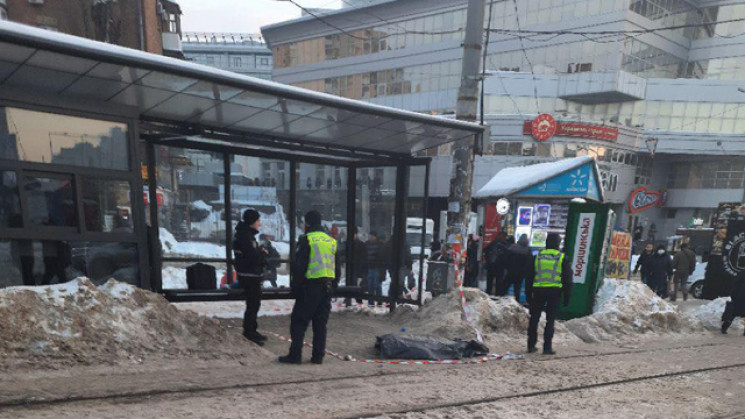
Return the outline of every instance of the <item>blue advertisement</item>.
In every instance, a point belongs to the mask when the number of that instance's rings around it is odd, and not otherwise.
[[[586,164],[540,183],[518,193],[517,196],[583,196],[595,200],[600,200],[600,193],[597,178],[591,164]]]

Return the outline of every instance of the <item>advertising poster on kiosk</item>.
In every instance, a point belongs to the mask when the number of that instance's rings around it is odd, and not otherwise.
[[[612,236],[609,254],[606,264],[605,275],[606,277],[618,279],[628,279],[630,270],[631,258],[631,249],[632,239],[631,234],[618,231],[614,231]]]
[[[610,206],[606,204],[589,204],[571,203],[569,207],[569,213],[565,239],[566,247],[566,256],[571,262],[573,288],[568,307],[560,307],[559,318],[564,320],[586,316],[591,313],[596,293],[603,273],[602,260],[610,241],[610,236],[608,232],[608,223],[611,216]]]

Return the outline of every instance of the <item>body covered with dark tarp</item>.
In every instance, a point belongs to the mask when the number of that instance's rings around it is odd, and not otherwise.
[[[488,355],[489,349],[483,345],[473,340],[469,341],[453,340],[433,336],[403,335],[388,334],[377,337],[376,348],[383,359],[434,360],[451,360]]]

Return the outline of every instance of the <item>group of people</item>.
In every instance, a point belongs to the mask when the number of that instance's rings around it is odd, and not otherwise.
[[[687,285],[689,277],[696,270],[696,256],[687,243],[683,243],[673,258],[669,255],[664,245],[659,245],[655,251],[653,244],[646,244],[643,252],[639,257],[634,269],[635,274],[641,270],[641,281],[646,284],[661,298],[668,298],[672,301],[677,301],[678,291],[682,292],[684,302],[688,299],[688,289]]]
[[[364,289],[372,296],[383,296],[383,283],[389,278],[395,278],[395,265],[392,250],[395,246],[381,235],[374,231],[369,233],[367,242],[361,240],[359,232],[355,227],[354,236],[354,280],[352,285],[359,286]],[[413,288],[413,261],[410,248],[405,242],[402,249],[403,256],[401,260],[403,276],[403,280],[399,285],[399,296],[404,294],[407,288]],[[375,301],[371,299],[367,304],[376,305]]]
[[[491,295],[506,296],[511,288],[516,299],[519,299],[523,289],[523,283],[528,284],[532,279],[531,273],[534,268],[532,253],[527,235],[521,235],[516,242],[514,237],[501,234],[485,248],[485,266],[487,274],[486,293]]]

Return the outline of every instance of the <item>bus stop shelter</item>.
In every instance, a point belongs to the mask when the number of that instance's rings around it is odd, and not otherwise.
[[[320,210],[330,231],[339,239],[344,257],[344,279],[338,293],[352,297],[373,298],[353,279],[362,276],[361,257],[353,239],[359,225],[360,239],[384,238],[387,253],[380,258],[381,267],[393,279],[406,275],[405,216],[426,217],[427,185],[414,197],[409,177],[414,170],[429,175],[429,159],[420,156],[424,150],[484,134],[479,125],[354,101],[169,58],[8,22],[0,22],[0,157],[3,185],[0,201],[0,247],[7,247],[10,256],[0,262],[15,274],[0,286],[68,281],[71,271],[102,281],[112,277],[163,293],[172,300],[242,299],[239,289],[189,290],[182,285],[186,266],[197,262],[211,264],[230,284],[233,271],[231,242],[234,226],[245,208],[258,208],[268,232],[265,240],[278,249],[278,283],[286,280],[303,213],[311,209]],[[415,302],[403,294],[399,280],[392,280],[387,295],[373,297],[376,301]],[[52,247],[60,254],[57,272],[41,272],[40,261]],[[287,298],[289,290],[280,286],[266,290],[267,298]],[[407,214],[407,206],[418,200],[421,214]],[[418,290],[423,285],[419,267]]]

